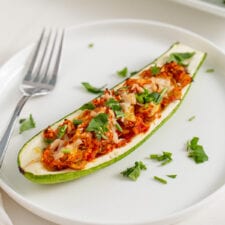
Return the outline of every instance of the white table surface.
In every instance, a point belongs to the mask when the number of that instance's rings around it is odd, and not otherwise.
[[[173,1],[167,0],[0,0],[0,66],[4,63],[17,52],[33,42],[37,37],[43,27],[66,27],[86,22],[97,20],[119,18],[131,18],[155,20],[172,24],[188,29],[205,37],[217,45],[225,52],[225,17],[221,17],[189,7],[181,5]],[[177,224],[178,225],[225,225],[225,192],[223,197],[216,200],[188,219]],[[28,211],[18,204],[0,189],[3,196],[5,208],[14,225],[25,225],[29,224],[36,225],[54,225],[55,223],[50,222],[39,217]],[[0,217],[0,225],[2,224]]]

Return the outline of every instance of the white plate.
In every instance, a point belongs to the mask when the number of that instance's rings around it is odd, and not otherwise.
[[[223,17],[225,17],[225,3],[223,3],[223,0],[173,0],[181,4],[187,5],[187,6],[195,8],[199,10],[200,10],[217,15]]]
[[[225,141],[224,137],[225,129],[225,92],[224,85],[225,57],[221,51],[208,41],[192,33],[177,27],[156,22],[131,20],[115,20],[83,25],[67,29],[58,83],[54,91],[47,96],[32,99],[28,102],[23,111],[21,117],[27,117],[31,112],[37,124],[37,128],[18,135],[18,125],[16,126],[0,175],[0,185],[12,198],[29,210],[42,217],[61,224],[90,224],[94,225],[121,224],[168,224],[183,218],[213,199],[224,190],[223,186],[225,182]],[[87,80],[94,85],[99,86],[106,84],[110,87],[121,81],[115,72],[126,66],[132,71],[140,69],[164,52],[177,40],[208,53],[208,57],[200,71],[188,95],[177,113],[145,143],[134,152],[122,160],[93,174],[75,181],[56,185],[39,185],[31,183],[20,174],[17,168],[16,159],[19,148],[34,134],[78,107],[93,98],[93,95],[86,92],[81,87],[80,83]],[[0,71],[0,82],[2,86],[0,90],[0,127],[5,127],[10,113],[21,95],[18,89],[19,83],[22,78],[22,70],[31,50],[29,47],[10,60]],[[209,161],[198,165],[188,158],[185,149],[185,142],[194,136],[200,136],[200,141],[209,156]],[[143,161],[148,168],[135,183],[121,177],[119,173],[139,160]],[[158,153],[162,151],[173,151],[174,159],[172,163],[162,167],[148,159],[149,154]],[[152,180],[155,175],[163,177],[167,174],[174,174],[178,175],[176,179],[168,179],[168,184],[164,185]],[[210,74],[204,71],[208,68],[215,68],[215,72]],[[186,121],[195,114],[196,119],[191,122]],[[94,43],[94,48],[88,48],[88,43]]]

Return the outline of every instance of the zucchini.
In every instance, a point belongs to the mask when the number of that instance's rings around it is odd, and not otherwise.
[[[43,131],[40,132],[23,145],[18,154],[17,162],[20,172],[28,179],[36,183],[46,184],[50,184],[64,182],[76,179],[94,172],[100,169],[110,165],[126,156],[133,151],[147,139],[161,126],[170,118],[180,105],[191,85],[191,83],[182,89],[181,99],[171,103],[162,111],[161,116],[153,121],[150,128],[144,133],[139,134],[123,147],[117,148],[106,154],[98,157],[87,163],[83,169],[76,170],[74,169],[65,169],[57,171],[51,171],[45,168],[41,162],[42,150],[45,146],[42,135]],[[145,70],[154,65],[161,66],[165,64],[170,58],[172,53],[186,53],[184,52],[194,53],[192,57],[185,61],[187,71],[193,79],[206,57],[206,53],[193,49],[190,47],[177,42],[170,47],[165,53],[141,70],[132,76],[132,78],[137,78]],[[66,118],[71,120],[77,117],[82,111],[80,106],[80,108],[58,121],[50,126],[51,127],[55,128],[61,124],[64,120]],[[123,82],[112,88],[116,90],[123,85]]]

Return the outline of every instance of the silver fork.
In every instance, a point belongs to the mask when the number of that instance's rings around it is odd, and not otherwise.
[[[64,36],[64,31],[59,31],[55,32],[43,30],[38,42],[31,61],[27,71],[23,80],[20,86],[23,96],[19,101],[13,113],[5,132],[2,137],[0,141],[0,168],[2,165],[3,161],[10,138],[16,121],[18,118],[23,107],[27,101],[29,99],[34,96],[45,95],[52,91],[56,83],[58,70],[60,61]]]

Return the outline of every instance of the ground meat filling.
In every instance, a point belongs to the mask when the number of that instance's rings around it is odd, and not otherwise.
[[[110,90],[106,89],[103,94],[90,102],[91,107],[83,108],[78,117],[71,120],[66,119],[55,129],[49,127],[44,130],[43,134],[43,138],[46,143],[46,147],[43,151],[42,158],[43,165],[48,169],[54,171],[70,168],[77,170],[84,169],[86,164],[94,160],[99,157],[108,153],[131,142],[134,137],[140,134],[148,131],[152,123],[155,119],[160,118],[163,111],[170,103],[181,99],[182,93],[182,89],[189,84],[192,80],[185,67],[174,62],[170,62],[165,64],[159,68],[157,74],[153,73],[151,68],[143,71],[138,76],[128,78],[124,83],[114,90]]]

